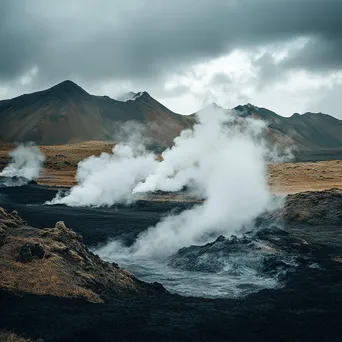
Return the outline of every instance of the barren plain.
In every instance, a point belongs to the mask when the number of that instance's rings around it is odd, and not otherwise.
[[[330,161],[304,162],[297,162],[275,163],[269,165],[269,184],[273,193],[281,193],[288,194],[306,191],[323,190],[333,188],[342,188],[342,160],[332,160]],[[64,145],[44,146],[39,147],[46,157],[44,168],[38,183],[44,185],[69,187],[75,185],[75,176],[78,162],[90,156],[94,155],[99,156],[102,152],[111,153],[115,142],[93,141],[84,142]],[[14,148],[14,145],[8,144],[2,144],[0,147],[0,170],[9,162],[8,152]]]

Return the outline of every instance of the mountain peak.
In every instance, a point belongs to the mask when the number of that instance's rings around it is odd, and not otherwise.
[[[257,110],[260,108],[250,103],[246,103],[248,104],[240,105],[236,106],[234,109],[239,111],[246,110]]]
[[[59,86],[75,86],[79,87],[76,83],[72,81],[67,79],[68,80],[65,80],[57,84],[56,87]]]
[[[138,92],[135,97],[135,99],[138,98],[143,97],[147,98],[151,97],[149,93],[145,91],[141,92]]]
[[[255,116],[255,115],[260,118],[264,119],[268,121],[273,121],[283,118],[276,113],[272,111],[262,107],[258,107],[249,103],[248,103],[244,105],[239,105],[234,108],[233,108],[238,114],[239,115],[243,117],[250,116]]]
[[[58,94],[68,94],[72,96],[73,95],[83,95],[88,94],[84,89],[72,81],[70,80],[66,80],[50,88],[48,91],[58,92]]]

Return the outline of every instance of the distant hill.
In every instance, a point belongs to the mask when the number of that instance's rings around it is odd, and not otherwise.
[[[0,141],[8,143],[16,142],[33,141],[41,145],[52,145],[93,140],[117,140],[118,128],[122,122],[133,121],[147,124],[148,128],[146,134],[163,147],[172,145],[172,141],[183,129],[192,127],[196,119],[196,113],[189,116],[176,114],[151,97],[147,92],[134,93],[130,92],[115,100],[107,96],[93,96],[71,81],[67,80],[49,89],[30,94],[26,94],[12,99],[0,101]],[[296,155],[298,160],[315,160],[342,159],[342,121],[326,114],[316,113],[294,114],[290,117],[283,117],[267,109],[247,104],[232,108],[240,117],[254,117],[268,122],[269,140],[282,144],[294,146]],[[211,104],[212,108],[219,107],[215,104]]]
[[[233,109],[243,117],[249,116],[267,121],[269,130],[277,140],[282,140],[292,144],[295,148],[295,154],[299,160],[315,160],[342,159],[342,121],[329,115],[321,113],[312,113],[308,112],[303,114],[294,113],[291,117],[283,117],[267,109],[254,106],[250,104],[245,105],[239,105]]]
[[[32,141],[44,145],[63,144],[76,141],[97,140],[115,140],[115,130],[119,122],[136,121],[143,123],[147,123],[151,126],[150,135],[163,144],[170,145],[174,137],[178,135],[184,128],[191,127],[193,122],[192,118],[180,115],[171,111],[150,96],[147,92],[137,93],[129,93],[123,101],[114,100],[106,96],[95,96],[88,93],[78,85],[70,81],[66,81],[46,90],[24,95],[8,100],[0,101],[0,140],[6,142],[15,142]]]

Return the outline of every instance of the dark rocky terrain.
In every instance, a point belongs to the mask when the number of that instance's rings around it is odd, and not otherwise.
[[[342,225],[342,189],[336,188],[325,191],[311,191],[288,195],[283,208],[271,214],[270,218],[279,220],[294,224],[304,224],[316,226],[319,225]]]
[[[56,190],[35,185],[27,185],[22,187],[0,188],[1,206],[11,210],[16,206],[20,214],[1,211],[1,253],[0,328],[26,338],[54,341],[176,341],[337,341],[341,340],[342,274],[342,245],[340,220],[329,220],[331,212],[322,208],[329,208],[337,215],[342,203],[335,190],[294,195],[287,198],[284,211],[278,212],[275,217],[262,218],[257,224],[259,230],[239,238],[220,238],[207,246],[191,247],[179,252],[211,250],[217,248],[228,253],[239,245],[245,248],[257,239],[283,254],[296,258],[297,266],[282,275],[283,287],[270,290],[262,290],[242,298],[232,299],[212,299],[185,297],[168,293],[159,285],[150,285],[139,281],[133,276],[114,265],[102,261],[88,250],[78,234],[93,245],[102,241],[102,234],[108,236],[119,236],[131,229],[136,232],[126,237],[133,238],[136,233],[147,228],[164,213],[174,208],[180,209],[190,204],[142,201],[124,211],[119,208],[69,208],[62,206],[44,207],[40,204]],[[313,220],[309,214],[306,219],[289,216],[292,205],[299,211],[311,206],[311,213],[320,212],[320,217]],[[287,266],[271,259],[264,266],[263,272],[273,273]],[[54,228],[56,218],[64,220],[76,233],[59,223]],[[28,226],[20,216],[30,221]],[[105,227],[97,230],[103,221]],[[40,226],[41,230],[30,226]]]
[[[255,272],[263,276],[273,276],[280,280],[286,276],[288,272],[293,272],[301,267],[319,267],[312,256],[318,252],[319,247],[309,243],[305,240],[292,235],[288,231],[280,229],[274,226],[268,228],[262,227],[246,233],[241,237],[233,236],[229,238],[222,236],[218,237],[215,241],[202,246],[195,246],[185,247],[181,249],[170,258],[170,262],[171,266],[192,271],[201,271],[213,273],[219,272],[226,269],[227,276],[232,275],[237,275],[242,272]]]

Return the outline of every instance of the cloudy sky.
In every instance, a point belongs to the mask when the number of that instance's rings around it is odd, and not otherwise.
[[[342,0],[110,0],[0,0],[0,100],[48,87],[66,79],[71,79],[91,93],[115,97],[124,92],[146,90],[154,97],[174,111],[184,114],[189,114],[212,102],[228,108],[239,104],[250,103],[271,109],[280,114],[288,116],[295,112],[320,111],[342,118]]]

